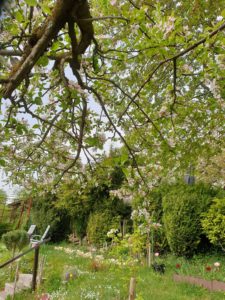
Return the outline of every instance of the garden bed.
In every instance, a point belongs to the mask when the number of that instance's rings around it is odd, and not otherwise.
[[[182,275],[178,274],[174,274],[173,277],[174,281],[178,282],[182,282],[189,283],[195,285],[200,286],[209,290],[210,291],[225,291],[225,282],[220,281],[216,280],[208,280],[197,277],[191,276]]]

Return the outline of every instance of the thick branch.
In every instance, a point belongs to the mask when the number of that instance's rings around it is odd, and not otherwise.
[[[0,50],[0,56],[9,56],[7,57],[14,56],[22,56],[22,52],[17,50],[7,50],[4,49]]]
[[[72,11],[76,16],[75,20],[77,23],[81,31],[81,40],[78,46],[77,50],[78,54],[83,54],[88,46],[89,46],[94,34],[92,22],[84,22],[77,20],[80,18],[91,18],[87,1],[71,0],[57,0],[55,7],[51,16],[47,18],[43,25],[39,27],[36,31],[32,33],[32,36],[29,40],[29,42],[25,48],[25,54],[22,58],[17,67],[16,71],[10,75],[10,82],[4,86],[2,96],[3,94],[3,98],[9,98],[13,92],[30,72],[37,61],[43,54],[46,50],[48,46],[50,41],[56,37],[58,33],[65,25]]]

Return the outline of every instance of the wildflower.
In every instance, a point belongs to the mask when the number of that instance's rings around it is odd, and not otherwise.
[[[159,253],[157,251],[154,255],[156,256],[154,257],[158,257],[159,255]]]
[[[211,266],[206,266],[206,268],[205,268],[207,272],[210,272],[212,270]]]
[[[175,265],[176,269],[180,269],[181,268],[181,264],[178,263]]]
[[[160,223],[152,223],[153,227],[156,229],[162,226]]]
[[[214,267],[219,268],[220,267],[220,263],[219,262],[215,262],[214,265]]]
[[[117,4],[117,0],[111,0],[110,3],[113,7],[114,6]]]
[[[40,298],[38,299],[43,300],[50,300],[50,298],[49,294],[41,294]]]

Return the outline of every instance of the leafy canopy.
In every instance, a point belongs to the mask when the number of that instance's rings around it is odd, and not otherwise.
[[[146,183],[147,178],[157,181],[164,176],[187,168],[191,162],[194,166],[200,157],[211,157],[223,147],[224,123],[224,76],[225,50],[224,46],[225,12],[225,4],[223,0],[213,1],[197,0],[191,1],[181,1],[93,0],[89,3],[85,0],[80,1],[64,0],[21,0],[13,1],[2,9],[1,21],[0,74],[1,95],[0,142],[0,163],[14,182],[35,186],[37,182],[47,184],[58,184],[61,179],[67,176],[75,178],[82,173],[80,158],[88,163],[90,168],[94,161],[98,161],[105,144],[122,142],[124,155],[132,161],[131,165],[123,167],[124,174],[129,177],[133,174]]]

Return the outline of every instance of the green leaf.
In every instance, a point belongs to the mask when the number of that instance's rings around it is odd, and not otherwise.
[[[99,72],[100,68],[98,60],[98,56],[94,55],[93,58],[93,68],[95,72]]]
[[[41,97],[36,97],[34,101],[35,104],[38,105],[42,105],[42,101]]]
[[[49,61],[47,56],[44,56],[40,57],[40,58],[37,63],[39,66],[46,67],[47,66]]]
[[[126,168],[122,168],[122,170],[125,176],[128,177],[129,175],[129,170]]]
[[[40,125],[39,124],[35,124],[35,126],[34,124],[32,128],[36,129],[40,128]]]
[[[222,9],[221,16],[223,16],[225,19],[225,8],[223,11]]]
[[[30,6],[36,6],[37,5],[37,1],[35,0],[25,0],[26,4],[28,4]]]
[[[51,10],[48,5],[44,4],[40,4],[43,11],[43,12],[47,14],[51,14]]]
[[[0,160],[0,166],[1,166],[5,167],[6,165],[6,164],[5,160],[1,159]]]
[[[52,46],[51,49],[52,51],[56,51],[60,46],[61,45],[60,41],[56,41]]]
[[[23,127],[22,126],[18,124],[16,128],[16,133],[20,135],[24,134],[23,133]]]
[[[23,14],[19,11],[18,10],[15,14],[15,17],[18,22],[23,22],[24,20]]]
[[[89,137],[84,141],[91,147],[95,147],[99,145],[99,139],[96,137]]]
[[[121,158],[121,164],[123,165],[127,162],[128,158],[128,157],[127,153],[123,153],[120,158]]]

